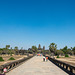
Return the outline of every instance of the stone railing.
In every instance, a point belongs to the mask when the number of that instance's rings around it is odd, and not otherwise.
[[[23,62],[33,57],[34,56],[30,56],[25,58],[12,62],[10,62],[0,66],[0,74],[4,73],[3,72],[3,69],[6,68],[7,69],[7,73],[8,72],[14,68],[18,66]]]
[[[48,59],[56,65],[58,66],[69,74],[71,75],[75,75],[75,66],[73,66],[71,65],[58,60],[48,57]]]

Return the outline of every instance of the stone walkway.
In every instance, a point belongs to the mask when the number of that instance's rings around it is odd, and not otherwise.
[[[18,67],[12,70],[5,75],[69,75],[66,73],[58,67],[51,62],[50,61],[46,62],[43,62],[43,56],[36,56],[32,58],[27,61]]]

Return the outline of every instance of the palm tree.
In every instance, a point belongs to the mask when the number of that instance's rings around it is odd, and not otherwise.
[[[49,48],[50,52],[55,54],[57,47],[57,46],[55,43],[51,43],[49,46]]]
[[[18,47],[16,45],[14,49],[17,50],[18,50]]]
[[[10,48],[10,45],[6,45],[6,49]]]
[[[19,55],[18,48],[17,46],[14,47],[15,53],[16,55],[18,53]]]

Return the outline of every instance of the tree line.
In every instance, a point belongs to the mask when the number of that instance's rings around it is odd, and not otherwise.
[[[49,46],[49,49],[47,50],[42,49],[41,52],[42,53],[49,54],[53,53],[55,55],[63,55],[67,54],[71,55],[75,55],[75,47],[68,48],[66,45],[64,48],[58,50],[57,48],[57,44],[53,43],[52,42]],[[31,51],[36,52],[34,53],[39,53],[38,48],[36,46],[32,46]],[[40,44],[39,43],[39,45],[40,45]]]
[[[55,54],[56,55],[62,55],[66,54],[75,55],[75,47],[71,48],[73,47],[69,48],[66,46],[63,48],[58,50],[57,47],[58,46],[54,43],[51,43],[49,46],[49,48],[50,52]]]
[[[45,50],[45,46],[43,46],[43,48],[41,48],[41,45],[39,44],[39,48],[36,47],[36,46],[33,46],[27,50],[26,50],[28,53],[43,53],[43,54],[50,54],[53,53],[54,55],[65,55],[65,54],[75,55],[75,47],[68,48],[66,45],[64,48],[60,49],[59,50],[57,49],[57,44],[54,43],[52,43],[49,45],[49,49],[48,50]],[[12,47],[10,47],[10,45],[6,45],[6,47],[5,48],[0,48],[0,54],[4,54],[5,53],[5,54],[15,54],[15,52],[18,52],[19,50],[17,46],[14,47],[14,49],[12,49]],[[23,50],[23,47],[21,47],[21,50]],[[39,49],[40,48],[40,49]]]
[[[12,47],[10,49],[10,45],[6,45],[5,48],[0,48],[0,52],[1,56],[3,54],[15,54],[15,51],[18,51],[18,47],[16,45],[13,50]]]

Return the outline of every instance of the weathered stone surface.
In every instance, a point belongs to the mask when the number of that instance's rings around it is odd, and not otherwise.
[[[50,61],[46,62],[43,62],[43,56],[36,56],[32,58],[18,67],[7,73],[6,75],[69,75],[66,73],[55,65],[51,62]]]

